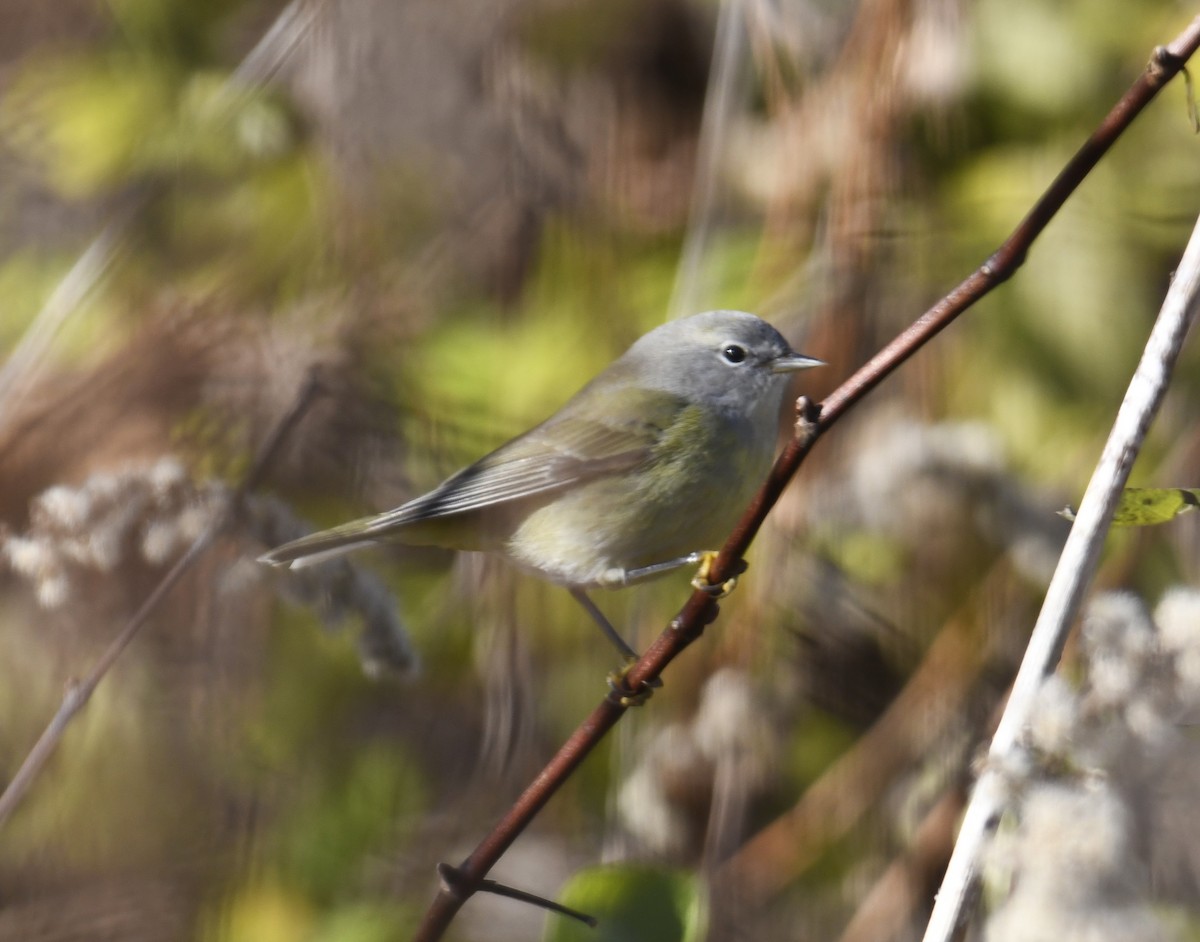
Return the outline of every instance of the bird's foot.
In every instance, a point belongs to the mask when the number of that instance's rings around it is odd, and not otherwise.
[[[655,690],[662,687],[662,678],[655,678],[641,682],[636,689],[632,688],[628,681],[628,674],[637,662],[637,658],[630,658],[623,667],[610,672],[607,677],[607,682],[610,689],[609,699],[618,705],[625,707],[642,706],[652,695]]]
[[[719,554],[717,551],[705,551],[693,555],[700,564],[698,571],[691,581],[691,585],[696,589],[704,592],[716,600],[726,598],[736,587],[739,576],[746,571],[747,565],[744,560],[738,560],[736,573],[728,579],[719,584],[712,583],[709,577],[711,569]]]

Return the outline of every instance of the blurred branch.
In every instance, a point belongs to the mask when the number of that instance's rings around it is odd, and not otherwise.
[[[976,862],[985,840],[997,824],[1009,793],[1006,772],[1021,749],[1020,737],[1031,719],[1037,694],[1046,675],[1053,672],[1094,571],[1118,500],[1151,423],[1157,413],[1188,330],[1200,308],[1200,218],[1195,227],[1090,482],[1049,587],[1006,708],[988,752],[988,764],[976,786],[925,935],[926,942],[943,942],[952,938],[976,881]]]
[[[58,284],[23,335],[13,352],[0,369],[0,427],[5,422],[30,387],[52,342],[83,303],[95,291],[110,272],[125,246],[130,226],[163,190],[157,186],[147,186],[130,194],[125,206],[105,226]],[[224,86],[218,102],[225,120],[233,116],[237,108],[251,92],[271,81],[311,26],[322,0],[291,0],[263,37],[247,55]]]
[[[956,785],[947,789],[922,820],[909,847],[900,857],[891,863],[867,895],[842,933],[838,942],[877,942],[901,936],[904,928],[924,906],[944,869],[954,841],[954,831],[966,800],[963,789]]]
[[[232,492],[209,524],[165,575],[82,680],[69,682],[60,707],[0,796],[0,827],[4,824],[21,801],[54,752],[72,719],[83,709],[96,689],[120,656],[134,639],[164,599],[237,516],[246,495],[258,486],[283,445],[322,389],[314,369],[308,375],[288,412],[282,416],[265,441],[252,466],[236,489]]]
[[[819,436],[962,312],[1016,272],[1035,239],[1114,142],[1200,46],[1199,16],[1168,46],[1155,49],[1150,63],[993,256],[848,379],[816,409],[803,398],[798,404],[798,432],[777,460],[768,479],[722,549],[708,577],[716,585],[736,574],[742,557],[770,511]],[[623,716],[627,708],[607,697],[594,709],[498,823],[457,869],[461,880],[453,893],[442,888],[429,907],[415,937],[416,942],[439,940],[459,909],[480,885],[490,869],[581,762]],[[633,689],[658,678],[667,665],[700,635],[719,613],[715,599],[698,590],[625,677]]]
[[[965,713],[965,701],[988,656],[970,630],[971,619],[962,615],[951,620],[939,633],[912,677],[876,722],[807,789],[796,805],[744,843],[717,871],[716,882],[750,903],[765,901],[782,891],[878,802],[897,774],[930,749]]]
[[[689,213],[689,221],[667,316],[672,319],[702,309],[696,301],[701,289],[700,272],[715,221],[717,204],[717,166],[721,149],[729,139],[732,109],[741,80],[742,52],[746,44],[745,7],[743,0],[728,0],[720,4],[710,73],[696,159],[695,180]]]
[[[109,222],[59,282],[0,370],[0,426],[11,415],[36,376],[36,371],[58,333],[109,272],[125,242],[124,236],[131,218],[144,203],[145,197],[134,200],[134,205]]]

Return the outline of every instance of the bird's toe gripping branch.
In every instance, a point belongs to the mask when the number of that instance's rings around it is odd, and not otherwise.
[[[628,660],[623,667],[610,672],[607,677],[607,682],[610,689],[609,699],[618,705],[625,707],[642,706],[652,695],[655,690],[662,687],[662,679],[657,677],[643,682],[635,689],[631,687],[627,679],[630,671],[638,661],[636,657]]]
[[[717,551],[704,551],[698,555],[700,564],[696,574],[691,581],[693,588],[706,593],[715,600],[720,600],[728,596],[736,587],[739,577],[748,569],[745,560],[737,560],[737,570],[733,576],[719,584],[715,584],[710,581],[710,572],[719,554]]]

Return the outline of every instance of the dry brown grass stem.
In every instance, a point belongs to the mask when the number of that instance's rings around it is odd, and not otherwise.
[[[250,469],[210,523],[168,571],[83,678],[69,682],[59,708],[28,754],[0,797],[0,827],[4,824],[18,806],[47,764],[74,718],[84,709],[92,695],[162,602],[237,517],[245,496],[260,483],[285,442],[320,392],[319,379],[314,371],[309,374],[291,406],[267,437]]]

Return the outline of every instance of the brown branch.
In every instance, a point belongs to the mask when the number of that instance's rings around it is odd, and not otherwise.
[[[268,436],[253,464],[237,487],[224,502],[217,515],[164,576],[83,678],[69,681],[59,708],[0,796],[0,827],[5,822],[22,800],[54,752],[71,721],[84,708],[103,679],[164,599],[235,518],[245,496],[259,484],[284,443],[308,409],[321,387],[315,369],[309,372],[290,409],[279,420]]]
[[[1155,48],[1151,62],[1066,166],[1000,248],[981,266],[849,378],[816,409],[803,404],[799,431],[777,460],[768,479],[722,549],[710,572],[710,580],[717,585],[734,575],[755,534],[819,436],[956,317],[1016,272],[1031,246],[1070,195],[1123,132],[1200,46],[1199,16],[1169,46]],[[597,706],[485,838],[457,869],[460,879],[453,894],[442,889],[431,904],[415,936],[415,942],[433,942],[441,938],[452,919],[500,857],[580,763],[621,718],[627,708],[606,698]],[[625,677],[634,689],[658,678],[666,666],[700,635],[719,613],[715,600],[698,590]]]
[[[966,791],[960,786],[956,785],[949,788],[924,817],[916,831],[911,844],[901,856],[890,864],[867,895],[839,938],[838,942],[878,942],[899,937],[912,923],[917,912],[927,904],[938,883],[949,859],[959,818],[966,803]]]

